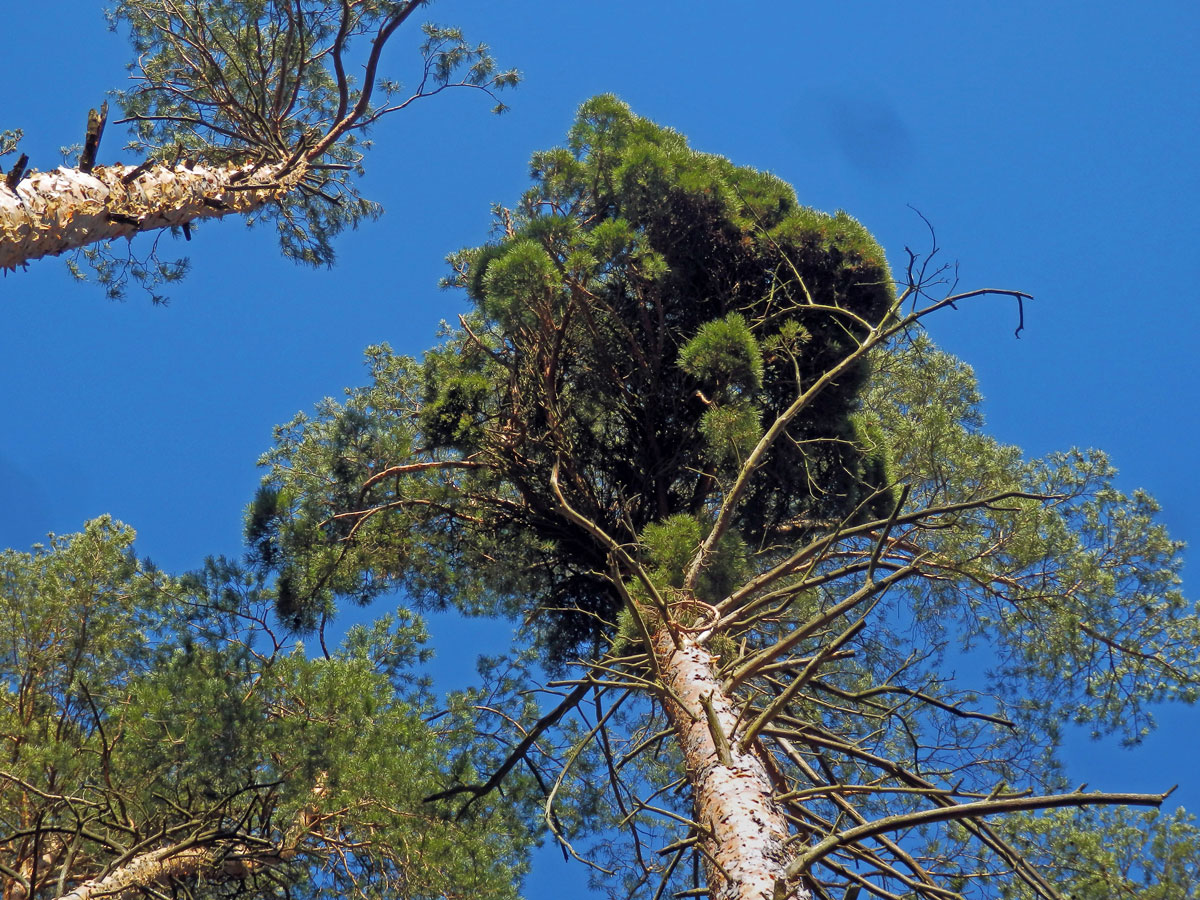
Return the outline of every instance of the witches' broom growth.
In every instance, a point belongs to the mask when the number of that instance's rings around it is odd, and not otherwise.
[[[1055,753],[1063,720],[1136,738],[1149,726],[1149,703],[1195,697],[1200,621],[1178,592],[1179,553],[1144,495],[1123,496],[1102,453],[1074,451],[1031,462],[984,434],[970,371],[932,346],[920,330],[925,316],[989,298],[1020,305],[1028,295],[998,288],[937,296],[938,264],[916,256],[894,277],[876,241],[850,216],[807,210],[779,179],[691,150],[682,135],[637,117],[612,97],[586,102],[563,147],[534,155],[532,185],[515,209],[501,212],[496,242],[453,254],[451,279],[473,305],[422,362],[371,349],[372,383],[281,428],[249,530],[260,558],[289,585],[288,612],[315,624],[338,604],[401,587],[416,601],[512,616],[550,675],[542,708],[519,720],[494,692],[479,722],[508,753],[502,763],[435,796],[471,810],[525,771],[544,789],[547,827],[618,896],[710,895],[713,899],[1034,897],[1058,900],[1082,883],[1053,858],[1072,819],[1046,815],[1046,835],[1013,835],[998,816],[1119,804],[1159,805],[1164,796],[1085,791],[1064,783]],[[987,658],[977,677],[958,679],[948,648],[967,645]],[[507,689],[526,699],[541,675],[515,658]],[[603,839],[587,854],[588,828]]]

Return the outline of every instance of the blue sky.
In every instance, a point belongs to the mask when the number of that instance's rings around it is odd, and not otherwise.
[[[959,261],[962,287],[1014,287],[1034,294],[1020,341],[1013,338],[1017,310],[1007,301],[983,300],[929,323],[935,339],[976,367],[992,433],[1035,454],[1077,445],[1108,449],[1127,489],[1143,486],[1160,499],[1174,537],[1197,542],[1200,481],[1195,474],[1200,388],[1193,345],[1200,332],[1197,298],[1200,113],[1199,7],[1193,2],[1003,2],[832,3],[591,0],[557,3],[439,0],[425,15],[491,44],[500,63],[520,67],[526,79],[504,117],[489,116],[486,99],[466,92],[437,98],[385,121],[375,131],[364,192],[385,204],[386,216],[341,239],[333,270],[304,270],[280,258],[270,233],[230,221],[197,228],[192,243],[164,248],[191,256],[194,271],[163,309],[136,294],[112,303],[95,287],[74,285],[58,261],[41,261],[0,281],[0,546],[24,547],[106,511],[139,529],[139,550],[172,571],[194,567],[209,553],[239,553],[241,513],[257,482],[256,457],[271,444],[271,426],[362,379],[361,350],[379,340],[416,355],[433,343],[437,323],[458,313],[462,299],[436,290],[446,252],[484,240],[492,202],[513,202],[524,187],[529,153],[560,143],[579,103],[596,92],[615,92],[642,114],[683,131],[696,148],[776,173],[795,186],[802,202],[825,210],[844,208],[874,231],[895,263],[929,239],[913,205],[934,224],[946,259]],[[60,162],[58,147],[81,141],[87,111],[126,79],[124,39],[106,30],[99,0],[48,0],[22,7],[19,25],[6,26],[0,128],[23,127],[32,165],[46,169]],[[1075,772],[1099,789],[1160,790],[1181,781],[1173,800],[1200,811],[1200,782],[1191,759],[1200,740],[1200,709],[1166,709],[1161,730],[1136,752],[1121,752],[1072,737],[1068,754]],[[398,40],[385,59],[389,76],[415,75],[412,40]],[[488,632],[439,619],[438,636],[460,645],[486,640]],[[123,161],[120,130],[110,126],[99,159]],[[556,868],[535,870],[531,894],[556,880]]]

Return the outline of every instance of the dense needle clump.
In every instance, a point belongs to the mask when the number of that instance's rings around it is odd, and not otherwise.
[[[371,382],[281,427],[247,529],[257,561],[277,574],[278,606],[297,625],[319,627],[341,599],[364,601],[397,588],[418,604],[512,617],[523,625],[516,655],[486,663],[486,702],[473,706],[505,760],[438,793],[470,806],[531,771],[555,836],[628,826],[630,844],[617,847],[606,830],[598,855],[620,875],[622,895],[699,888],[701,870],[715,897],[742,875],[753,896],[838,896],[863,886],[867,866],[882,896],[952,897],[984,883],[1016,885],[1011,897],[1059,897],[1039,870],[1042,850],[987,822],[998,813],[1121,803],[1160,805],[1164,796],[1068,792],[1056,755],[1064,721],[1138,740],[1151,725],[1149,703],[1170,698],[1194,700],[1200,622],[1179,591],[1180,548],[1157,522],[1151,498],[1120,493],[1104,454],[1077,450],[1031,461],[984,433],[973,375],[921,333],[924,317],[988,295],[1027,300],[1023,291],[984,290],[933,297],[944,271],[918,259],[895,290],[878,244],[850,217],[808,211],[778,179],[689,149],[681,135],[637,117],[610,96],[585,103],[564,147],[534,155],[532,187],[513,209],[497,208],[493,241],[452,255],[449,280],[473,305],[421,361],[370,348]],[[958,679],[952,647],[968,647],[987,671]],[[1047,847],[1083,827],[1046,815]],[[644,849],[678,848],[664,874]],[[746,826],[719,839],[711,821]],[[543,693],[529,687],[548,669],[555,677]],[[691,878],[671,866],[692,854]],[[498,697],[524,707],[518,722]]]
[[[895,297],[882,249],[859,223],[844,213],[829,215],[800,206],[791,187],[776,177],[689,149],[683,135],[639,117],[610,95],[584,103],[565,146],[533,155],[531,187],[515,210],[499,210],[497,241],[451,255],[451,284],[465,290],[475,309],[420,363],[375,355],[392,380],[392,397],[360,395],[324,425],[335,460],[324,509],[361,509],[370,504],[362,489],[389,459],[463,460],[455,482],[439,489],[478,497],[469,522],[438,507],[391,502],[388,511],[420,521],[423,537],[399,545],[394,570],[380,563],[379,552],[357,570],[346,559],[390,539],[368,522],[299,516],[270,484],[254,506],[249,533],[265,560],[274,560],[280,537],[302,549],[303,571],[284,571],[284,607],[298,621],[317,622],[312,611],[329,608],[331,592],[367,599],[384,575],[398,575],[412,593],[439,601],[477,591],[481,610],[516,596],[524,615],[535,596],[552,656],[561,659],[612,632],[619,606],[595,541],[559,513],[554,483],[573,507],[618,540],[634,543],[646,525],[678,514],[708,520],[724,483],[734,476],[772,422],[797,395],[851,351]],[[856,419],[857,396],[869,372],[865,361],[845,371],[802,412],[763,458],[739,520],[741,538],[755,546],[835,520],[886,513],[893,501],[883,486],[886,452]],[[433,572],[420,561],[440,558],[431,546],[448,544],[469,564]],[[368,408],[396,407],[385,428]],[[341,545],[323,557],[315,547]],[[406,496],[419,489],[408,476]]]
[[[791,188],[776,177],[691,150],[680,134],[635,116],[613,97],[598,97],[584,105],[564,147],[534,155],[533,186],[506,220],[507,231],[498,242],[452,256],[456,279],[477,306],[465,351],[452,359],[436,353],[422,420],[430,442],[465,455],[487,454],[520,494],[519,509],[500,510],[499,524],[553,543],[564,570],[547,585],[546,605],[557,609],[554,638],[565,650],[614,621],[617,600],[601,579],[588,574],[605,567],[592,542],[563,523],[548,485],[556,462],[562,491],[573,507],[620,540],[632,540],[649,523],[678,513],[705,518],[721,486],[751,453],[766,428],[794,398],[798,384],[808,386],[850,351],[894,297],[883,252],[861,225],[843,213],[829,216],[800,206]],[[879,466],[853,415],[867,368],[863,362],[817,398],[766,457],[742,517],[742,534],[749,541],[770,541],[777,528],[868,513],[878,486]]]

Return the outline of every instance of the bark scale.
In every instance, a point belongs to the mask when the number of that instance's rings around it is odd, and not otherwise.
[[[239,867],[239,859],[224,856],[218,848],[199,846],[183,849],[169,847],[139,855],[106,876],[86,881],[56,900],[93,900],[102,896],[108,900],[119,900],[122,896],[141,889],[165,883],[172,878],[196,876],[235,875],[239,872],[227,870]]]
[[[283,846],[272,849],[254,849],[239,843],[220,842],[187,846],[171,845],[139,855],[104,876],[87,880],[55,900],[120,900],[123,896],[141,892],[145,888],[160,886],[181,878],[197,878],[210,880],[243,879],[260,870],[281,865],[296,858],[301,840],[309,834],[306,828],[294,832]],[[306,813],[301,815],[300,828],[316,823],[317,817]]]
[[[196,220],[250,212],[281,199],[293,189],[306,170],[303,163],[288,167],[279,165],[256,168],[251,164],[216,166],[155,165],[143,168],[118,165],[98,167],[89,172],[63,167],[50,172],[32,172],[12,188],[0,180],[0,272],[46,256],[58,255],[87,245],[119,237],[131,238],[139,232],[185,225]]]
[[[327,790],[326,776],[321,774],[311,791],[311,802],[302,810],[280,844],[273,848],[252,848],[238,841],[222,840],[168,845],[136,856],[105,875],[87,880],[54,900],[115,900],[181,878],[196,878],[214,880],[243,879],[262,869],[279,866],[295,859],[303,843],[321,824],[323,818],[317,807]]]
[[[811,894],[799,881],[786,879],[785,870],[794,854],[788,850],[788,824],[773,798],[774,786],[768,770],[756,746],[742,752],[733,738],[738,716],[730,699],[722,690],[712,654],[687,633],[678,636],[678,647],[664,626],[654,635],[653,644],[662,680],[668,691],[662,702],[679,740],[696,801],[696,819],[706,830],[700,837],[706,858],[711,900],[811,900]],[[725,740],[713,732],[719,727]]]

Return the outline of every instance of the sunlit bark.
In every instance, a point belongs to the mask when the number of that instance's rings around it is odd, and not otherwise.
[[[103,877],[88,880],[56,900],[92,900],[103,897],[115,900],[142,889],[165,883],[172,878],[225,875],[224,865],[238,866],[238,860],[232,858],[225,862],[214,847],[191,847],[183,849],[173,846],[140,855]]]
[[[738,715],[716,676],[713,655],[685,632],[674,637],[663,627],[655,637],[655,652],[667,696],[663,704],[678,737],[695,797],[696,819],[703,830],[701,839],[708,870],[709,896],[714,900],[768,900],[785,896],[808,900],[812,895],[798,883],[787,884],[784,873],[790,858],[787,824],[775,799],[773,782],[756,743],[743,752],[733,740]]]
[[[101,897],[114,900],[184,878],[208,880],[245,879],[257,871],[278,866],[293,860],[322,820],[316,805],[326,794],[326,780],[324,774],[317,779],[312,791],[312,803],[301,811],[281,842],[275,847],[261,846],[251,847],[235,839],[214,835],[185,840],[141,854],[103,875],[86,880],[55,900],[94,900]]]
[[[186,225],[197,220],[250,212],[279,200],[293,188],[305,172],[305,165],[254,167],[248,164],[219,167],[162,165],[139,168],[117,165],[96,168],[89,173],[64,167],[48,172],[35,172],[22,179],[13,190],[0,181],[0,270],[12,269],[33,260],[74,250],[91,244],[120,237],[131,238],[139,232]]]

